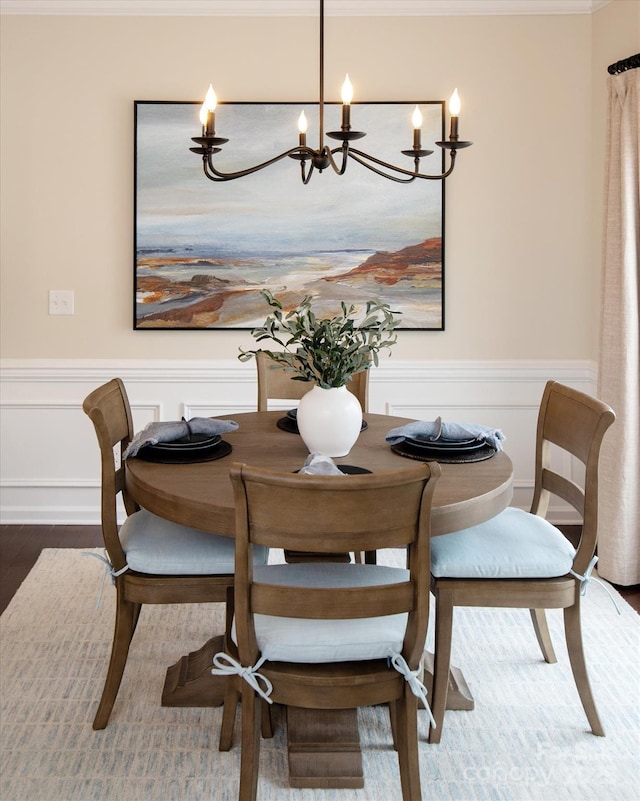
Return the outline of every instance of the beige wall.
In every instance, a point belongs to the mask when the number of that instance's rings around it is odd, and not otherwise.
[[[457,85],[464,101],[460,132],[476,144],[459,156],[459,165],[447,186],[446,332],[403,332],[395,359],[596,359],[600,260],[599,240],[606,64],[637,51],[640,5],[636,0],[617,0],[592,16],[453,17],[328,19],[326,82],[328,96],[348,69],[362,99],[446,98]],[[159,358],[234,359],[238,345],[250,342],[248,332],[132,332],[133,99],[195,100],[212,79],[224,100],[292,100],[315,97],[317,90],[317,21],[311,18],[222,18],[2,17],[1,31],[2,129],[2,319],[1,356],[16,359]],[[48,316],[48,289],[74,289],[75,316]]]

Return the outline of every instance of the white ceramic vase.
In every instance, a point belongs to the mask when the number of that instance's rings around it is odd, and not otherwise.
[[[362,409],[358,400],[346,387],[324,389],[316,385],[300,399],[297,413],[297,422],[300,435],[310,452],[319,452],[331,457],[347,456],[359,435],[362,423]]]

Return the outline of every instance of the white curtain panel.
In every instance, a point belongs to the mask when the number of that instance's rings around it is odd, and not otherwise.
[[[603,281],[602,287],[599,374],[599,396],[615,410],[617,418],[604,439],[601,470],[600,503],[599,573],[611,582],[625,586],[640,583],[640,268],[640,151],[639,137],[640,119],[640,68],[608,76],[608,125],[605,184]]]

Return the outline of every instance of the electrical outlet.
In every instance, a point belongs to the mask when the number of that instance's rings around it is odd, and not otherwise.
[[[74,315],[74,290],[49,290],[49,315]]]

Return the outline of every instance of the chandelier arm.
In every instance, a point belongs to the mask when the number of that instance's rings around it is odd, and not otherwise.
[[[348,157],[350,154],[348,143],[343,144],[345,145],[332,149],[326,148],[325,152],[329,160],[329,162],[334,172],[340,176],[344,175],[348,162]],[[342,152],[343,156],[341,165],[339,167],[332,154]]]
[[[405,184],[412,183],[415,179],[417,173],[410,173],[411,177],[403,178],[389,174],[374,166],[363,159],[356,155],[357,151],[350,150],[348,156],[364,167],[382,177],[396,182]],[[379,162],[392,169],[394,169],[393,165],[388,165],[383,162]]]
[[[312,162],[310,162],[309,166],[305,174],[305,166],[306,162],[303,160],[301,163],[301,176],[303,185],[307,185],[309,182],[314,171],[314,167]]]
[[[362,151],[355,149],[351,149],[348,155],[362,165],[380,175],[387,178],[404,183],[408,183],[417,178],[429,180],[442,180],[449,176],[453,171],[455,164],[456,150],[451,148],[450,153],[451,162],[448,169],[442,173],[433,175],[420,172],[416,170],[412,171],[406,169],[386,162]],[[401,179],[390,175],[379,170],[372,166],[371,162],[399,174],[408,176],[411,180]]]
[[[310,159],[314,156],[315,151],[307,147],[296,146],[268,160],[254,166],[234,172],[224,173],[215,168],[213,161],[212,154],[203,154],[203,167],[206,177],[213,181],[217,181],[222,182],[232,180],[249,175],[265,168],[287,157],[292,156],[308,155]]]

